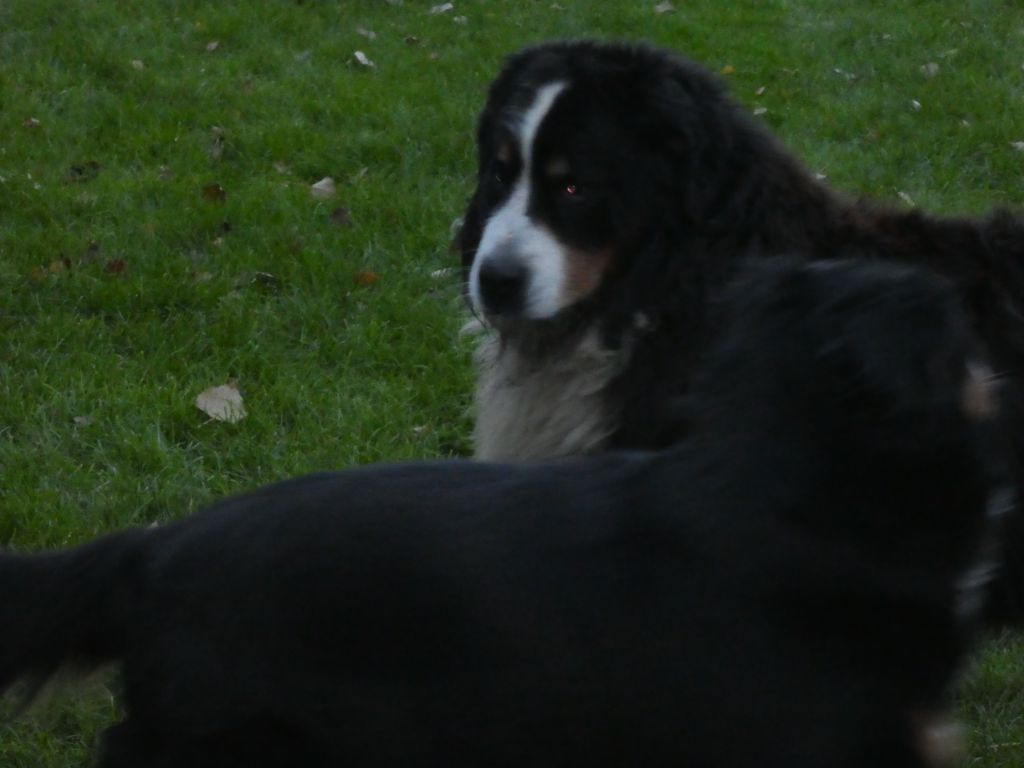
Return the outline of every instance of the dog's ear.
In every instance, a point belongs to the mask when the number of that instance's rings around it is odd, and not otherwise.
[[[742,233],[761,232],[778,224],[761,220],[786,200],[804,195],[813,181],[807,171],[747,109],[732,98],[721,80],[698,65],[681,58],[673,57],[665,60],[660,76],[653,81],[653,111],[658,117],[658,135],[650,138],[651,146],[662,147],[676,177],[674,186],[678,212],[686,220],[690,232],[709,237],[735,237]]]

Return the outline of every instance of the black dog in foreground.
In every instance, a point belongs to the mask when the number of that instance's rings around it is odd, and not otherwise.
[[[492,85],[478,123],[478,181],[458,237],[467,294],[475,312],[491,326],[480,345],[475,440],[476,457],[488,460],[539,459],[593,453],[610,448],[655,449],[670,445],[687,432],[685,410],[676,406],[690,388],[695,364],[710,336],[708,310],[744,255],[801,254],[808,259],[871,258],[924,266],[952,281],[989,365],[1003,379],[1003,410],[1018,489],[1024,489],[1024,222],[1005,212],[982,218],[944,218],[845,199],[819,180],[704,68],[670,52],[640,46],[557,42],[528,48],[510,57]],[[988,622],[996,626],[1024,621],[1024,514],[1006,527],[1007,566],[996,585]]]
[[[901,768],[943,765],[943,740],[935,731],[966,639],[963,616],[972,606],[971,583],[1001,481],[989,430],[996,401],[970,362],[968,334],[955,295],[938,280],[908,268],[839,262],[827,266],[761,265],[732,293],[727,322],[694,387],[694,436],[665,453],[610,454],[550,463],[495,464],[456,462],[375,467],[300,478],[229,499],[177,525],[118,533],[68,551],[0,557],[0,690],[21,677],[45,677],[61,664],[122,664],[127,718],[107,733],[101,764],[107,768],[266,766],[699,766],[703,768]]]

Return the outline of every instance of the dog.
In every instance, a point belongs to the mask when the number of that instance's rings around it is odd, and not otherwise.
[[[543,44],[512,55],[491,86],[477,126],[478,176],[454,246],[461,255],[465,291],[471,307],[487,328],[477,349],[475,456],[487,460],[533,459],[594,453],[611,448],[655,449],[671,444],[690,428],[681,404],[711,328],[708,307],[733,273],[741,254],[768,257],[791,252],[812,260],[852,257],[920,264],[953,281],[990,365],[1005,383],[1003,418],[1014,436],[1010,448],[1018,489],[1024,486],[1024,222],[1004,211],[983,219],[939,218],[843,199],[818,180],[703,68],[672,53],[647,47],[581,42]],[[1007,563],[989,601],[994,626],[1024,620],[1024,517],[1007,525]]]
[[[123,531],[62,552],[0,555],[0,691],[22,678],[44,679],[62,664],[121,663],[126,717],[103,736],[102,768],[319,766],[701,766],[705,768],[936,768],[951,759],[942,715],[947,687],[970,640],[976,578],[1008,481],[999,444],[998,391],[974,361],[973,342],[955,293],[939,279],[909,267],[841,261],[813,266],[781,260],[759,264],[722,298],[723,320],[690,391],[691,437],[663,452],[619,452],[548,462],[491,463],[458,461],[371,467],[304,477],[256,490],[164,527]]]

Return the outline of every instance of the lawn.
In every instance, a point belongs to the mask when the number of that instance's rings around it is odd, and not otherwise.
[[[297,473],[378,460],[467,454],[472,377],[449,232],[472,185],[474,116],[503,55],[524,44],[557,36],[651,40],[687,53],[723,74],[737,95],[838,188],[944,212],[978,212],[998,204],[1024,204],[1024,97],[1024,17],[1017,1],[679,0],[670,12],[656,12],[655,2],[457,0],[453,10],[431,14],[432,2],[236,0],[215,2],[3,0],[0,4],[0,546],[27,549],[71,544],[121,526],[147,524],[185,515],[212,498]],[[1017,768],[1024,763],[1024,639],[1008,636],[989,641],[957,691],[960,715],[968,725],[972,766]],[[61,688],[26,715],[0,729],[0,766],[49,768],[84,764],[100,730],[117,714],[110,677],[100,676],[83,687]],[[249,416],[235,424],[211,420],[193,404],[200,391],[231,381],[241,390]],[[334,196],[315,198],[310,185],[333,178]]]

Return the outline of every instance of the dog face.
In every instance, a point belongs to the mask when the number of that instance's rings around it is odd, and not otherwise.
[[[483,139],[478,197],[486,218],[468,276],[468,295],[476,311],[490,317],[548,318],[595,293],[615,255],[608,224],[609,214],[605,180],[594,178],[580,157],[585,153],[569,124],[573,111],[572,84],[566,80],[556,80],[528,90],[508,108],[501,109]]]
[[[625,204],[637,159],[647,157],[641,150],[636,120],[623,120],[623,112],[643,115],[640,90],[648,90],[628,50],[610,49],[598,54],[586,47],[550,46],[527,51],[512,59],[492,87],[478,127],[479,170],[477,184],[458,243],[462,253],[468,298],[476,312],[491,319],[548,319],[595,296],[625,256],[624,248],[635,228],[630,212],[638,206]],[[657,173],[646,174],[654,182]]]
[[[478,125],[478,181],[455,246],[461,251],[468,300],[477,313],[497,323],[550,319],[569,309],[592,303],[616,285],[628,290],[627,283],[638,271],[648,284],[659,279],[658,245],[677,245],[712,221],[724,200],[736,191],[725,187],[735,181],[732,135],[747,122],[716,79],[692,63],[641,47],[557,43],[528,49],[512,57],[492,85]]]

